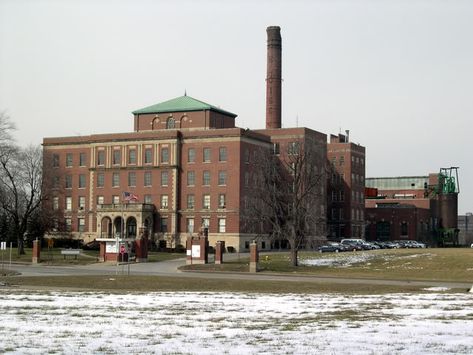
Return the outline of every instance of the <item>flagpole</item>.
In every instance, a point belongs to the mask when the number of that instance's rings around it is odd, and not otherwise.
[[[117,232],[116,237],[116,251],[117,255],[116,268],[116,275],[118,275],[119,267],[119,257],[120,251],[119,240],[119,236]],[[124,195],[122,191],[121,196],[121,216],[120,235],[122,235],[124,227],[123,224],[124,224],[124,220],[123,201]]]

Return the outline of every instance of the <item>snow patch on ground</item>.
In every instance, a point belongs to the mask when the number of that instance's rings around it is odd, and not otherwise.
[[[72,354],[121,353],[140,354],[144,353],[215,354],[314,354],[441,354],[446,353],[473,354],[473,339],[470,334],[473,327],[473,294],[460,294],[429,293],[425,294],[351,295],[321,294],[274,294],[165,292],[141,294],[121,294],[66,292],[47,293],[14,291],[1,291],[0,316],[0,353],[23,354],[63,353]]]
[[[307,266],[328,266],[338,268],[346,268],[354,265],[363,263],[367,266],[371,265],[370,261],[377,259],[385,260],[385,265],[389,265],[390,262],[394,260],[402,260],[407,259],[407,260],[415,258],[424,257],[431,258],[432,254],[428,253],[424,254],[415,254],[402,256],[381,254],[377,252],[365,252],[361,251],[359,252],[350,252],[334,254],[328,257],[323,256],[319,257],[305,259],[301,258],[300,263]],[[422,269],[422,267],[417,267],[411,266],[411,262],[407,261],[401,265],[387,266],[385,268],[392,269],[400,268],[407,269]]]
[[[422,290],[437,292],[441,292],[450,290],[450,288],[444,287],[428,287],[430,288],[425,288]]]
[[[301,264],[309,266],[329,266],[341,268],[345,268],[351,266],[355,264],[363,263],[380,256],[373,253],[353,252],[348,252],[341,254],[336,254],[335,256],[331,257],[314,258],[306,259],[301,258],[300,263]]]

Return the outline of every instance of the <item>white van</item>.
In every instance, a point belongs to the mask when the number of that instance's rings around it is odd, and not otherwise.
[[[341,242],[341,244],[361,244],[365,242],[365,240],[361,239],[342,239]]]

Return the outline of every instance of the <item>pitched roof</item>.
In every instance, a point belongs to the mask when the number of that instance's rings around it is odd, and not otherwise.
[[[131,112],[135,114],[162,113],[169,112],[186,112],[193,111],[212,110],[229,116],[236,117],[237,115],[196,99],[186,95],[179,97],[166,101]]]

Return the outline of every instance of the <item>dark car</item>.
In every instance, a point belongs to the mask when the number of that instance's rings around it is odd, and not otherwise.
[[[361,243],[357,243],[356,241],[344,240],[343,239],[342,244],[345,245],[349,250],[354,251],[359,251],[363,250],[363,247],[361,245]]]
[[[327,252],[338,252],[342,251],[340,245],[335,243],[331,243],[333,244],[324,245],[318,248],[318,250],[320,253]]]

